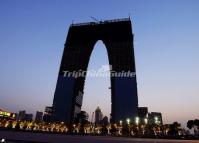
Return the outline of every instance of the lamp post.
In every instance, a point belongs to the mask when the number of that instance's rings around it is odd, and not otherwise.
[[[146,127],[148,123],[148,119],[146,117],[144,120],[145,125],[144,123],[143,128],[143,136],[145,133],[145,127]]]
[[[73,125],[73,131],[75,134],[75,129],[76,125],[74,123]]]
[[[139,117],[136,117],[135,120],[135,122],[137,126],[138,133],[139,135]]]
[[[119,121],[120,125],[121,127],[123,122],[122,120],[121,120]]]
[[[130,123],[130,119],[128,118],[126,119],[128,126]]]
[[[120,127],[119,125],[119,134],[122,135],[122,125],[123,121],[121,119],[119,122]]]
[[[128,117],[126,120],[128,127],[128,131],[130,134],[130,119]]]
[[[146,118],[144,120],[146,126],[148,123],[148,119]]]
[[[154,117],[155,121],[155,124],[158,124],[158,117]]]
[[[135,120],[136,125],[139,125],[139,117],[136,117]]]
[[[159,131],[158,132],[160,123],[159,120],[159,119],[156,115],[156,117],[154,117],[156,127],[155,128],[155,132],[156,136],[157,134]]]

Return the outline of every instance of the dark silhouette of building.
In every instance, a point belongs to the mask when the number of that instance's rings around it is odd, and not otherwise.
[[[95,124],[100,124],[103,118],[103,114],[100,108],[98,107],[100,106],[98,106],[95,111]]]
[[[163,124],[162,115],[160,112],[150,112],[152,113],[148,113],[148,123],[151,125],[162,125]]]
[[[42,122],[43,118],[43,112],[37,111],[36,114],[35,118],[35,122]]]
[[[148,108],[146,107],[138,107],[138,116],[140,120],[140,123],[143,124],[147,122],[148,122]]]
[[[102,125],[106,125],[105,126],[109,124],[108,117],[106,116],[104,116],[102,120]]]
[[[33,121],[33,114],[25,114],[25,116],[23,120],[24,121]]]
[[[25,110],[21,111],[20,110],[17,118],[18,121],[32,121],[33,119],[33,114],[27,114]]]
[[[19,121],[23,121],[25,117],[26,113],[26,111],[24,109],[23,111],[19,111],[19,113],[17,117],[18,122]]]
[[[83,124],[87,122],[88,122],[89,115],[88,114],[86,111],[81,111],[81,112],[77,114],[76,119],[76,123],[79,123]]]
[[[43,117],[43,121],[48,123],[52,121],[52,116],[53,108],[48,106],[47,107],[46,105],[45,110]]]
[[[133,36],[130,18],[124,19],[110,20],[104,21],[94,22],[75,24],[71,24],[68,33],[63,54],[55,91],[53,103],[53,120],[61,122],[63,121],[71,125],[74,121],[75,116],[81,111],[82,102],[84,90],[85,76],[75,77],[65,73],[81,71],[87,71],[88,63],[95,44],[98,40],[102,40],[106,47],[111,67],[110,72],[118,75],[123,72],[131,72],[130,76],[127,77],[111,76],[111,122],[117,122],[121,120],[125,120],[129,117],[132,121],[137,115],[138,102],[137,95],[137,85],[135,71],[136,73],[134,55],[133,40]]]

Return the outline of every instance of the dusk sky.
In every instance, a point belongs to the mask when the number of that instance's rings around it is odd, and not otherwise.
[[[139,106],[145,106],[149,108],[149,111],[155,111],[162,112],[164,123],[170,123],[174,121],[178,121],[184,123],[191,119],[199,118],[199,33],[199,0],[193,0],[112,0],[30,0],[0,0],[0,108],[13,112],[17,112],[20,110],[25,110],[29,113],[34,113],[38,110],[44,111],[45,106],[51,106],[53,99],[59,68],[66,38],[69,27],[72,22],[76,23],[94,21],[91,16],[100,20],[104,20],[131,17],[134,36],[134,44],[138,89],[138,98]],[[109,89],[110,83],[110,78],[88,78],[86,81],[84,98],[83,103],[83,110],[86,110],[90,115],[95,109],[98,104],[103,111],[104,115],[110,116],[110,104],[111,94]],[[108,65],[108,58],[106,48],[100,40],[96,44],[91,57],[88,70],[97,69],[104,65]]]

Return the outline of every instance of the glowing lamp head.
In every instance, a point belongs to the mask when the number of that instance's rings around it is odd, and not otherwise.
[[[136,117],[135,120],[135,122],[138,126],[139,122],[139,117]]]
[[[128,118],[126,120],[128,125],[129,123],[130,125],[130,119]]]
[[[146,117],[144,120],[145,124],[149,123],[148,122],[148,119]]]

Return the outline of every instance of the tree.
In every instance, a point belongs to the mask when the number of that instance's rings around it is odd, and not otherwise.
[[[15,130],[20,130],[20,123],[18,121],[15,127]]]
[[[199,129],[199,119],[196,119],[193,121],[195,126]]]
[[[175,136],[179,135],[178,134],[178,132],[181,126],[181,124],[177,122],[174,122],[174,123],[170,125],[170,129],[169,134]]]
[[[81,112],[77,114],[77,119],[76,117],[75,122],[76,124],[80,124],[79,130],[80,128],[80,133],[84,133],[84,129],[85,125],[89,123],[88,120],[88,113],[84,111],[81,111]]]
[[[168,135],[168,130],[169,132],[170,128],[168,124],[166,124],[162,126],[162,128],[164,135]]]
[[[106,126],[104,125],[102,125],[102,130],[101,128],[102,134],[105,134],[105,136],[108,132],[108,130]]]
[[[192,122],[194,122],[194,129],[195,135],[199,135],[199,120],[197,119],[196,119]]]
[[[12,121],[9,121],[7,128],[12,129]]]
[[[191,130],[194,126],[194,121],[193,120],[189,120],[187,123],[187,127]]]
[[[116,125],[115,124],[111,124],[111,127],[110,132],[112,135],[116,135],[117,129],[116,130]]]
[[[129,136],[130,134],[130,125],[126,124],[124,124],[122,128],[122,135]]]

